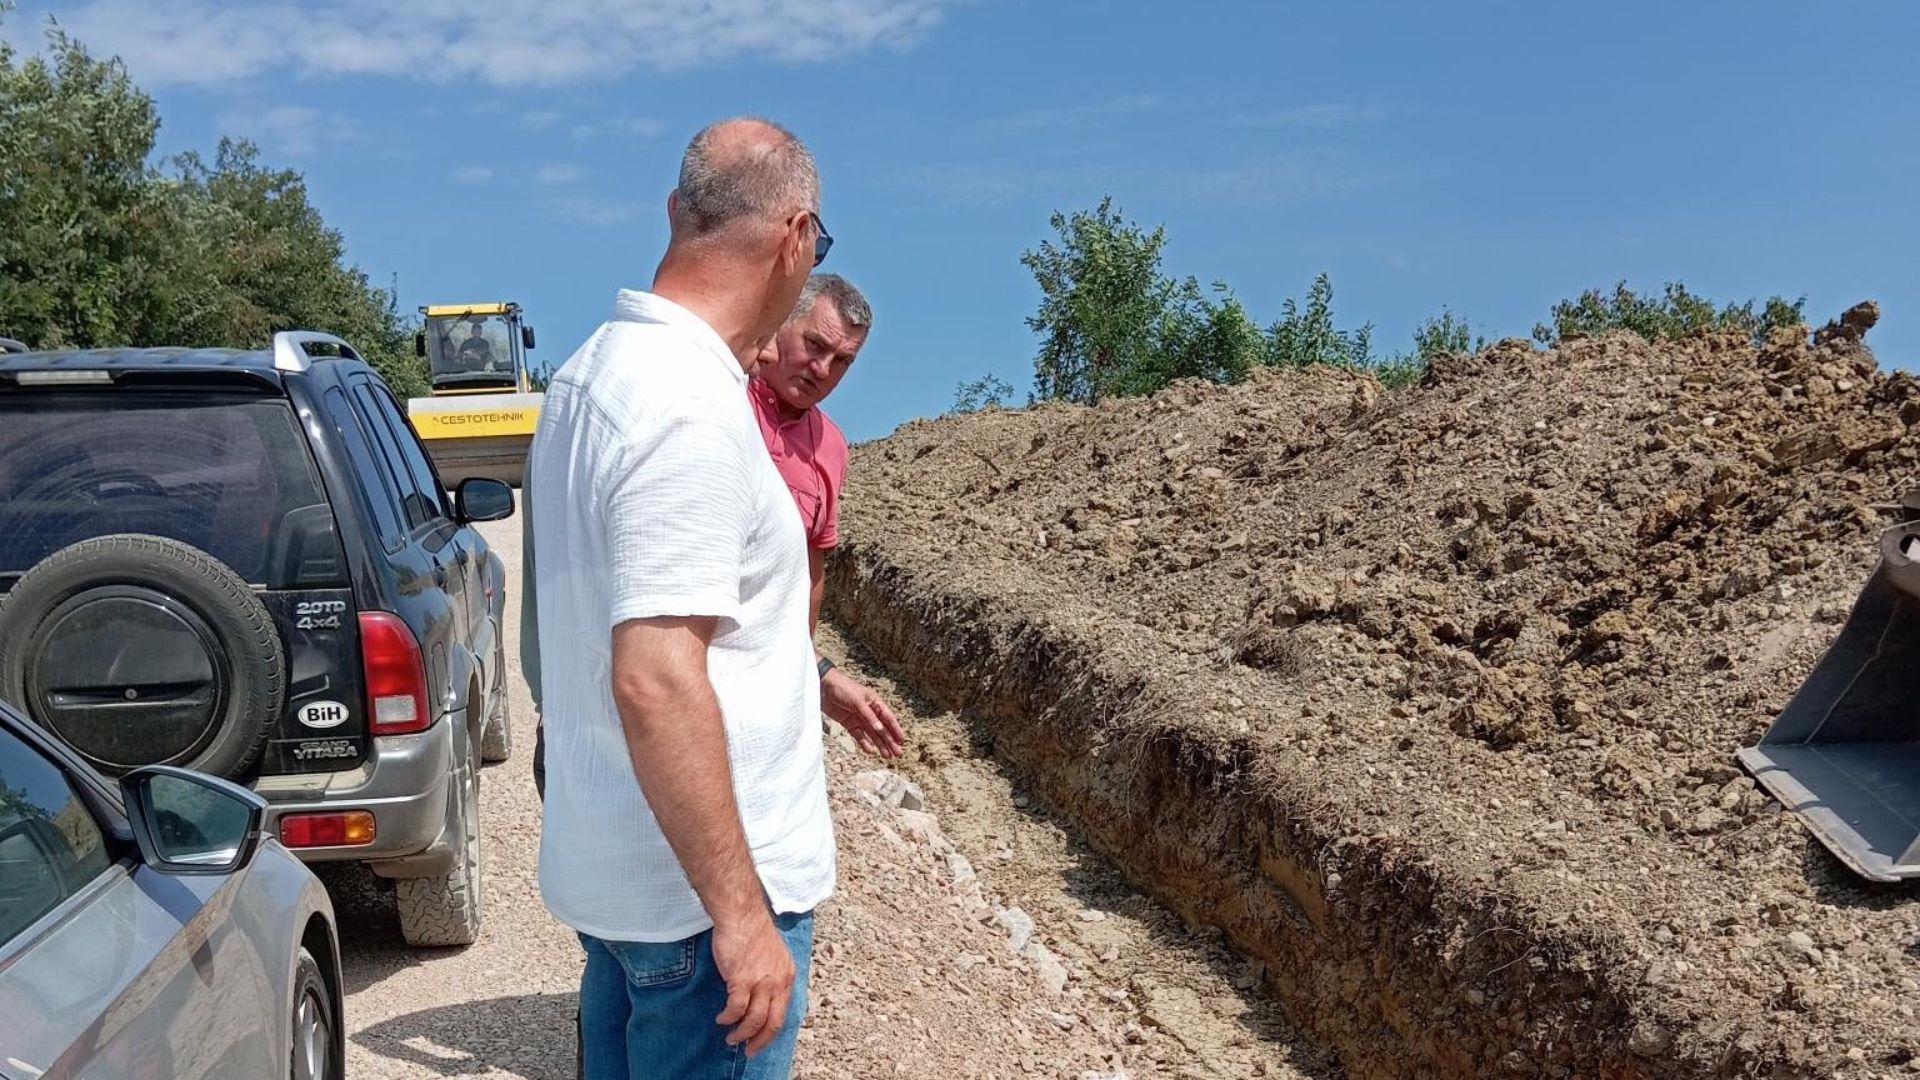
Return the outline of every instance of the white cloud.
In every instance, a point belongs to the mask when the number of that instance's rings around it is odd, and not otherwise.
[[[582,171],[578,166],[564,163],[555,163],[542,166],[535,174],[536,181],[543,184],[563,184],[576,182],[582,177]]]
[[[492,180],[494,173],[490,167],[475,164],[461,166],[454,169],[450,175],[456,183],[471,185],[485,184]]]
[[[357,137],[353,125],[342,115],[303,106],[282,105],[260,109],[229,112],[224,118],[224,126],[235,134],[251,139],[267,149],[295,157],[313,154],[322,144],[349,141]]]
[[[1126,117],[1159,107],[1163,100],[1156,95],[1139,94],[1122,96],[1106,101],[1074,106],[1034,109],[984,122],[982,126],[987,131],[1003,134],[1018,134],[1051,131],[1066,128],[1087,126],[1098,122]]]
[[[1237,122],[1252,126],[1330,129],[1349,127],[1383,120],[1386,112],[1378,106],[1337,103],[1320,104],[1283,106],[1244,111],[1233,117]]]
[[[554,127],[566,118],[566,114],[563,110],[551,108],[522,111],[514,116],[514,123],[525,130],[540,131]]]
[[[574,139],[585,142],[606,138],[645,141],[659,137],[667,131],[668,126],[664,121],[644,116],[615,117],[594,121],[585,121],[575,124],[572,129]]]
[[[59,12],[61,23],[98,54],[118,54],[144,84],[214,84],[253,77],[374,75],[505,86],[566,84],[618,76],[635,69],[680,70],[744,58],[790,62],[826,62],[878,48],[905,49],[924,39],[949,8],[966,0],[415,0],[407,5],[375,0],[84,0]]]
[[[561,218],[580,224],[595,226],[606,226],[626,224],[638,219],[648,209],[638,202],[613,200],[589,196],[565,199],[553,205],[553,209]],[[664,209],[654,207],[658,211],[664,215]]]

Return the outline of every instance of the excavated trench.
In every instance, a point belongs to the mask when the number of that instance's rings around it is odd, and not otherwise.
[[[1526,912],[1485,882],[1455,880],[1390,833],[1360,834],[1340,811],[1341,795],[1308,768],[1274,762],[1229,728],[1208,722],[1191,703],[1226,691],[1206,673],[1143,670],[1122,626],[1096,637],[1052,612],[1010,610],[948,567],[897,563],[877,546],[855,540],[831,561],[826,593],[835,622],[881,660],[908,674],[927,698],[963,713],[992,740],[993,752],[1144,890],[1194,924],[1218,928],[1238,950],[1263,964],[1267,983],[1302,1034],[1329,1047],[1353,1077],[1597,1076],[1602,1077],[1805,1076],[1759,1044],[1675,1039],[1674,1032],[1698,1030],[1700,1018],[1669,1014],[1638,990],[1630,965],[1608,943]]]

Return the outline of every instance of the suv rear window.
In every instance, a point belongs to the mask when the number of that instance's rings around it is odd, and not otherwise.
[[[252,584],[278,589],[342,583],[344,564],[331,513],[290,404],[283,399],[214,393],[116,393],[108,394],[0,394],[0,576],[20,575],[54,552],[84,539],[118,533],[147,533],[174,538],[206,551]]]

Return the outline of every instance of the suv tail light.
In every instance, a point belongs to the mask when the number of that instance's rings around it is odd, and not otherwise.
[[[339,846],[359,846],[370,844],[376,836],[376,822],[372,813],[363,810],[338,813],[320,813],[289,815],[280,820],[280,836],[282,844],[289,848],[301,848]]]
[[[389,612],[360,612],[359,623],[368,706],[369,730],[374,736],[417,732],[426,729],[432,722],[426,688],[426,676],[421,650],[413,634],[400,618]]]

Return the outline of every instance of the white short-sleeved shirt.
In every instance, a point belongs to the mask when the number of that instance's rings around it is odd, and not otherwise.
[[[717,334],[692,312],[649,292],[621,291],[613,315],[559,370],[548,389],[530,460],[536,588],[548,781],[540,859],[541,892],[555,917],[578,931],[607,940],[675,941],[712,926],[636,781],[610,682],[611,630],[625,620],[702,615],[721,620],[707,659],[724,720],[736,799],[755,866],[776,912],[807,912],[831,896],[835,878],[835,850],[825,788],[818,680],[808,623],[809,570],[804,533],[790,496],[760,437],[740,364]]]

